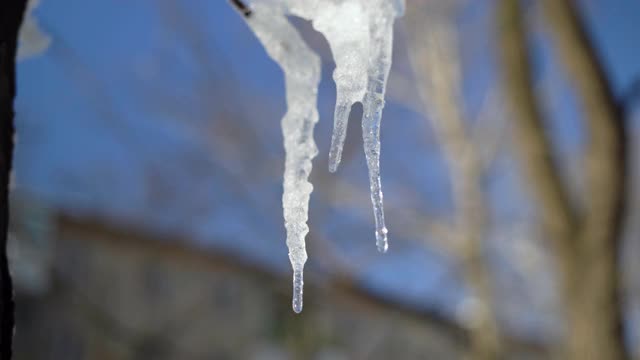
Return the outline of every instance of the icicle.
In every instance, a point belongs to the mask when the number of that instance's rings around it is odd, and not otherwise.
[[[305,246],[305,237],[308,232],[307,220],[309,199],[312,187],[308,180],[312,165],[311,160],[318,153],[313,138],[313,128],[318,119],[316,107],[317,99],[317,89],[320,77],[320,59],[307,46],[285,16],[292,14],[312,21],[314,27],[327,38],[337,65],[333,75],[337,90],[334,125],[329,160],[329,170],[334,173],[340,164],[351,106],[357,102],[362,102],[364,110],[362,122],[364,146],[368,166],[372,202],[374,211],[376,243],[379,251],[384,252],[388,249],[387,234],[384,218],[379,162],[380,154],[380,128],[386,84],[391,62],[394,19],[404,12],[404,0],[253,0],[253,10],[247,21],[264,46],[267,52],[283,69],[285,76],[288,110],[282,121],[286,155],[283,203],[289,255],[294,272],[293,285],[293,307],[295,312],[302,311],[303,270],[307,257]]]
[[[293,26],[288,21],[282,8],[260,4],[256,4],[252,16],[248,19],[248,23],[264,46],[267,52],[280,66],[284,72],[288,110],[282,121],[286,157],[285,166],[283,204],[289,256],[294,273],[293,309],[297,313],[302,312],[303,270],[307,257],[305,246],[305,237],[308,232],[307,220],[309,199],[313,188],[308,178],[312,168],[311,160],[317,153],[317,148],[313,139],[313,128],[318,120],[317,107],[317,89],[320,78],[320,58],[310,50]]]
[[[368,69],[368,87],[363,102],[363,112],[362,129],[365,153],[369,172],[370,189],[374,212],[376,244],[379,251],[384,253],[388,250],[387,229],[385,225],[379,161],[380,157],[380,129],[386,84],[390,70],[392,55],[393,27],[394,14],[392,9],[384,9],[376,16],[377,24],[371,28],[371,45]]]
[[[334,173],[340,164],[351,106],[356,102],[362,101],[364,110],[362,122],[364,146],[369,172],[369,177],[375,224],[376,246],[381,253],[388,250],[387,229],[385,225],[379,163],[380,151],[380,142],[379,137],[385,90],[391,63],[394,18],[404,12],[404,0],[346,0],[336,4],[326,3],[317,7],[317,11],[313,19],[313,26],[326,37],[333,53],[336,64],[334,75],[337,91],[337,96],[332,141],[329,158],[329,170]]]
[[[370,42],[369,16],[364,5],[358,1],[346,1],[340,4],[325,4],[312,21],[314,28],[325,36],[330,45],[336,63],[336,67],[333,77],[336,84],[337,92],[334,123],[334,128],[329,158],[329,170],[335,173],[341,160],[343,146],[346,135],[348,119],[352,105],[363,99],[367,86],[367,64],[369,60]]]

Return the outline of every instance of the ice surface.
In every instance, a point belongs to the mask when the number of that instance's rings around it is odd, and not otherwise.
[[[336,62],[336,69],[333,75],[337,90],[333,135],[329,158],[329,170],[335,173],[340,162],[351,106],[357,102],[362,102],[364,111],[362,122],[364,146],[369,172],[370,189],[374,212],[376,244],[381,253],[388,249],[387,233],[384,218],[379,162],[380,154],[380,128],[386,84],[391,64],[394,19],[404,13],[404,0],[254,0],[251,5],[253,11],[246,21],[264,46],[267,52],[281,67],[285,75],[288,111],[282,121],[286,155],[283,203],[289,255],[294,273],[294,286],[293,307],[296,312],[302,311],[303,268],[307,258],[305,247],[305,237],[307,233],[308,204],[312,186],[308,181],[312,166],[311,160],[318,153],[313,138],[313,128],[318,119],[316,106],[318,85],[320,77],[320,59],[306,44],[287,19],[287,15],[294,15],[311,21],[315,29],[326,37]]]

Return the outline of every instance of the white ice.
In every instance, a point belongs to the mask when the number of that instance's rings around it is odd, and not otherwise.
[[[320,77],[320,59],[307,45],[287,19],[290,14],[311,21],[315,29],[326,37],[336,62],[336,69],[333,75],[337,90],[333,135],[329,158],[329,170],[335,173],[340,162],[351,106],[357,102],[362,102],[364,111],[362,122],[364,146],[368,166],[372,202],[374,211],[376,244],[380,252],[386,252],[388,247],[387,234],[384,217],[379,164],[380,150],[380,128],[386,84],[391,64],[394,19],[404,13],[404,0],[255,0],[251,3],[252,13],[247,18],[248,24],[262,43],[270,57],[279,64],[285,75],[288,111],[282,121],[286,155],[285,168],[283,204],[289,254],[294,273],[293,309],[296,313],[302,311],[303,270],[307,257],[305,246],[305,237],[308,232],[307,220],[309,199],[312,187],[308,180],[312,167],[311,160],[318,153],[313,138],[313,127],[318,120],[317,107],[317,90]]]

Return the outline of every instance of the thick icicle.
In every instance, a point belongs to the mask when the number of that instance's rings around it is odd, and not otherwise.
[[[320,78],[320,58],[310,50],[293,26],[288,21],[282,8],[260,4],[256,4],[252,15],[247,21],[264,46],[267,52],[281,67],[285,76],[286,94],[288,109],[282,121],[286,157],[285,166],[283,204],[289,256],[293,270],[293,309],[297,314],[303,310],[303,270],[307,257],[305,245],[305,237],[308,232],[307,220],[309,199],[313,188],[308,178],[312,168],[311,160],[317,153],[317,148],[313,139],[313,129],[318,120],[317,105],[317,89]]]
[[[387,231],[384,220],[379,161],[380,155],[380,124],[384,102],[384,95],[391,62],[394,19],[404,13],[404,0],[253,0],[253,10],[247,21],[263,44],[268,53],[281,67],[285,74],[288,110],[282,121],[286,155],[283,203],[289,255],[294,273],[294,288],[293,307],[296,312],[302,311],[303,268],[307,258],[305,247],[305,237],[308,232],[307,222],[309,197],[313,186],[307,181],[311,170],[311,161],[317,152],[313,137],[313,128],[318,119],[316,107],[320,68],[319,58],[308,48],[298,33],[287,20],[286,15],[294,15],[312,21],[314,27],[327,38],[337,65],[333,76],[337,90],[333,136],[329,158],[329,170],[335,172],[340,163],[350,110],[354,103],[362,101],[364,110],[362,122],[364,146],[367,161],[376,229],[376,243],[379,250],[384,253],[388,248]]]

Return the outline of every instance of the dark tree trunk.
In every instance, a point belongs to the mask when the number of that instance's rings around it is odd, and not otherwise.
[[[0,286],[1,290],[0,299],[0,359],[7,360],[11,358],[12,337],[14,325],[12,281],[9,272],[6,250],[8,225],[8,186],[12,160],[14,127],[13,122],[14,113],[13,108],[13,101],[16,93],[15,78],[15,60],[18,30],[25,10],[26,0],[3,0],[0,4]]]

